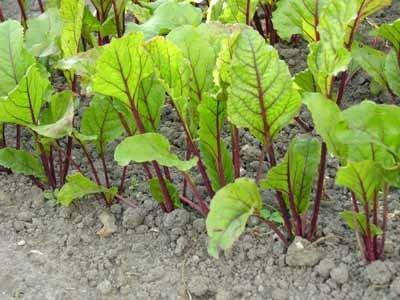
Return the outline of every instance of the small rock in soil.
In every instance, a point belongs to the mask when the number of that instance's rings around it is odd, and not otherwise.
[[[102,222],[103,226],[103,227],[96,233],[102,237],[107,237],[116,232],[117,232],[117,227],[115,223],[115,216],[105,211],[103,211],[99,216],[100,221]]]
[[[280,288],[276,289],[272,292],[272,299],[277,300],[285,300],[289,298],[288,291],[283,289],[278,289]]]
[[[400,277],[398,277],[394,279],[390,287],[391,293],[397,296],[400,296]]]
[[[193,226],[195,230],[199,233],[204,233],[205,229],[205,223],[204,219],[200,218],[193,221]]]
[[[318,274],[324,278],[326,278],[329,276],[330,272],[335,266],[334,260],[329,258],[325,258],[321,260],[321,261],[316,267],[315,269]]]
[[[348,270],[346,265],[342,264],[341,264],[337,267],[332,269],[330,273],[331,278],[340,284],[343,284],[347,282],[349,278],[349,275]]]
[[[302,238],[297,236],[289,247],[287,252],[286,259],[286,264],[290,266],[313,266],[317,264],[321,259],[321,255],[318,249],[312,246],[310,242]]]
[[[369,281],[374,285],[384,285],[389,283],[392,277],[392,275],[390,271],[384,262],[380,261],[376,261],[369,264],[366,268],[366,276]]]
[[[103,281],[97,285],[97,289],[102,293],[100,294],[106,295],[110,294],[112,291],[112,285],[109,280],[105,280]]]
[[[124,213],[123,218],[123,222],[122,224],[124,228],[129,229],[133,229],[142,224],[144,220],[145,216],[145,212],[140,208],[128,208]]]
[[[122,213],[122,206],[119,204],[113,204],[110,209],[111,211],[111,213],[115,214],[113,215],[118,215]]]
[[[177,245],[175,249],[175,253],[177,256],[181,256],[184,252],[184,251],[187,246],[188,242],[186,238],[187,237],[181,236],[177,241]]]
[[[209,290],[209,287],[210,283],[208,278],[203,276],[198,276],[193,276],[190,280],[188,286],[189,289],[192,294],[199,297],[206,295]]]
[[[25,222],[31,222],[33,217],[33,214],[31,212],[27,211],[24,211],[20,212],[17,216],[17,220]]]
[[[25,226],[24,222],[19,221],[15,221],[14,224],[14,228],[16,232],[20,232],[20,231],[24,230]]]
[[[166,214],[164,221],[164,226],[166,229],[177,228],[181,228],[188,224],[190,220],[190,216],[189,212],[183,209],[177,209],[168,214]]]

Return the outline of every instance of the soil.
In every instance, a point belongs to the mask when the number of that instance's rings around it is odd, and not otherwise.
[[[207,255],[207,237],[203,218],[187,209],[179,209],[170,214],[164,214],[150,197],[140,167],[129,168],[131,187],[126,196],[136,202],[138,208],[128,208],[115,203],[109,210],[93,198],[75,202],[70,208],[63,208],[33,185],[29,179],[16,175],[0,174],[0,300],[18,299],[41,300],[96,299],[100,300],[129,299],[212,299],[220,300],[249,299],[400,299],[400,229],[399,192],[393,191],[390,197],[390,217],[385,261],[367,265],[360,255],[354,234],[346,228],[339,216],[339,212],[350,207],[349,193],[333,185],[337,162],[329,158],[326,186],[327,199],[324,200],[319,224],[319,239],[310,245],[301,240],[295,242],[287,252],[273,234],[256,220],[251,219],[245,233],[230,251],[223,253],[218,261]],[[253,176],[258,166],[259,145],[248,133],[242,132],[243,175]],[[167,106],[164,111],[161,132],[166,135],[175,146],[182,145],[183,137],[174,113]],[[279,45],[279,51],[295,73],[304,67],[306,51],[303,44],[293,49],[285,45]],[[354,102],[369,96],[369,79],[361,71],[350,84],[345,99]],[[373,22],[385,22],[399,17],[400,5],[397,0],[393,6],[374,18]],[[283,131],[277,142],[277,148],[282,156],[289,139],[299,129],[293,126]],[[116,225],[115,232],[106,238],[97,233],[107,221]],[[18,11],[13,1],[9,0],[2,4],[6,16],[16,16]],[[117,180],[121,174],[120,168],[113,168],[112,179]],[[264,200],[269,203],[273,202],[271,193],[263,193]],[[75,151],[75,159],[85,165],[84,159]],[[303,252],[295,248],[300,243],[306,246]],[[112,163],[112,150],[107,161]]]

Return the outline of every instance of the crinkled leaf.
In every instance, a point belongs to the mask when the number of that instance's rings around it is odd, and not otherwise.
[[[40,123],[43,125],[54,123],[63,117],[70,106],[71,101],[73,98],[73,93],[69,89],[64,91],[53,94],[50,96],[49,105],[40,115]]]
[[[53,123],[38,126],[34,125],[30,125],[29,127],[41,136],[53,139],[57,139],[61,138],[65,136],[70,136],[73,130],[74,108],[74,104],[73,100],[72,93],[68,93],[70,94],[68,106],[65,109],[64,114],[59,117],[59,119],[53,121]],[[55,112],[58,116],[59,111]],[[53,103],[53,106],[58,104]],[[60,110],[65,108],[63,106]],[[53,109],[56,110],[56,108]]]
[[[306,213],[309,203],[311,191],[318,168],[320,159],[320,144],[318,140],[314,138],[305,139],[299,138],[294,138],[290,144],[287,153],[282,162],[268,172],[265,180],[263,180],[261,184],[263,188],[270,189],[274,189],[282,192],[288,195],[291,191],[294,200],[297,212],[301,214]]]
[[[329,95],[331,90],[332,78],[342,71],[346,70],[351,58],[350,54],[344,46],[345,42],[347,28],[356,17],[357,13],[357,6],[354,1],[332,0],[327,2],[321,14],[319,26],[318,27],[320,35],[320,41],[311,43],[310,46],[310,53],[308,57],[308,65],[316,80],[316,82],[324,95]]]
[[[23,47],[23,28],[20,23],[14,20],[8,20],[0,24],[0,90],[0,97],[8,94],[19,82],[26,72],[29,66],[30,66],[34,63],[34,59]]]
[[[186,64],[186,62],[182,52],[176,45],[162,37],[156,37],[146,44],[146,47],[150,54],[158,78],[167,92],[170,96],[182,118],[185,120],[186,114],[186,109],[189,93],[189,87],[190,71]]]
[[[37,125],[40,111],[45,99],[45,95],[50,85],[50,83],[46,77],[42,73],[39,69],[38,65],[34,64],[29,68],[25,76],[23,76],[16,88],[9,93],[8,97],[3,100],[0,98],[0,120],[5,122],[23,125]]]
[[[372,161],[362,161],[360,162],[350,162],[344,167],[339,168],[336,178],[336,184],[347,187],[349,189],[354,192],[358,200],[364,203],[369,202],[373,199],[374,195],[378,190],[381,186],[382,182],[382,172],[380,166],[376,162]]]
[[[300,1],[296,0],[281,0],[277,2],[277,7],[273,14],[273,24],[280,37],[286,40],[290,40],[291,37],[296,34],[301,34],[308,41],[316,41],[316,31],[321,12],[329,0],[304,0]]]
[[[165,102],[165,91],[161,83],[157,80],[156,76],[151,76],[144,79],[140,82],[138,94],[137,99],[137,105],[139,113],[144,124],[145,130],[147,132],[154,132],[158,131],[160,123],[161,110]]]
[[[59,52],[59,42],[58,40],[60,36],[62,31],[63,25],[61,21],[58,9],[54,8],[50,8],[36,18],[30,18],[28,21],[28,29],[26,32],[25,37],[27,49],[35,56],[40,57],[44,57],[54,55]]]
[[[107,144],[113,141],[123,133],[123,128],[117,112],[113,106],[111,101],[112,100],[102,96],[96,95],[91,101],[90,106],[84,111],[81,122],[81,133],[87,136],[97,136],[96,147],[103,153]]]
[[[339,214],[346,223],[352,230],[358,231],[364,235],[367,233],[367,222],[365,214],[361,213],[357,213],[352,211],[345,211]],[[379,227],[373,224],[370,224],[370,229],[373,236],[381,235],[384,232]]]
[[[232,158],[225,144],[222,139],[222,133],[226,115],[226,103],[215,99],[211,97],[205,97],[198,107],[199,113],[199,137],[201,153],[208,173],[210,177],[214,190],[217,190],[226,184],[233,181],[233,169]]]
[[[114,38],[111,42],[102,52],[96,63],[96,71],[93,80],[93,91],[116,98],[130,105],[135,105],[134,101],[136,100],[141,80],[151,74],[153,70],[151,62],[143,47],[143,36],[140,32],[126,35],[118,39]]]
[[[386,57],[385,63],[384,70],[385,77],[391,90],[398,96],[400,96],[400,60],[397,54],[393,49]]]
[[[301,90],[299,91],[303,93],[308,92],[317,92],[318,90],[317,86],[312,73],[309,69],[307,69],[303,71],[296,74],[294,78],[295,85]]]
[[[164,198],[160,185],[159,180],[155,178],[148,180],[150,191],[151,193],[156,202],[161,204],[164,203]],[[181,201],[180,200],[179,196],[179,192],[174,183],[168,180],[165,180],[166,185],[170,196],[172,200],[173,204],[175,208],[182,208],[183,206]]]
[[[338,126],[336,135],[340,141],[348,146],[348,159],[353,161],[372,160],[378,162],[386,168],[391,168],[396,165],[400,158],[400,107],[392,105],[378,105],[371,101],[363,101],[363,102],[348,109],[343,112],[343,117],[345,121],[345,126]]]
[[[247,178],[240,178],[233,183],[229,184],[217,192],[211,202],[210,211],[207,217],[206,225],[209,238],[208,253],[212,256],[218,258],[219,254],[219,249],[225,250],[230,248],[237,239],[238,239],[245,229],[246,223],[251,215],[259,213],[262,207],[262,200],[259,191],[255,182]]]
[[[63,52],[63,57],[69,57],[77,54],[81,36],[82,23],[84,11],[84,0],[62,0],[60,8],[60,17],[63,23],[63,27],[61,35],[61,48]]]
[[[40,161],[37,157],[28,152],[23,150],[19,150],[12,148],[4,148],[0,150],[0,165],[7,168],[11,169],[15,173],[22,174],[28,176],[33,176],[43,181],[46,181],[46,178],[44,170]]]
[[[303,101],[311,112],[313,120],[316,130],[325,142],[330,153],[332,153],[339,158],[344,157],[346,153],[346,147],[337,139],[336,134],[336,129],[339,123],[343,121],[343,117],[339,108],[334,102],[326,98],[320,93],[304,93],[303,97]]]
[[[385,54],[380,51],[365,45],[363,47],[359,47],[355,46],[352,51],[352,56],[355,62],[363,69],[373,78],[375,82],[382,86],[386,86],[386,81],[384,69],[385,69]]]
[[[263,143],[269,144],[272,138],[276,136],[282,128],[286,126],[298,112],[301,104],[299,93],[295,89],[287,66],[283,61],[279,59],[279,54],[275,49],[265,43],[264,39],[254,30],[246,29],[241,32],[234,45],[233,54],[230,67],[230,86],[228,89],[228,117],[231,122],[238,127],[247,128]]]
[[[181,171],[186,172],[196,165],[198,159],[194,158],[187,161],[181,160],[174,154],[170,152],[170,145],[167,139],[162,135],[155,133],[146,133],[126,138],[116,148],[114,157],[120,166],[126,166],[132,161],[138,163],[157,161],[161,166],[174,167]]]
[[[400,52],[400,19],[397,19],[396,21],[390,24],[384,24],[379,27],[377,31],[377,34],[381,37],[385,38],[385,39],[390,41],[395,49]]]
[[[103,186],[98,185],[80,173],[78,172],[68,176],[66,184],[61,188],[57,196],[58,201],[64,206],[69,206],[74,200],[79,199],[92,194],[103,193],[106,195],[107,200],[112,200],[117,192],[117,188],[114,187],[109,189]]]
[[[132,22],[128,28],[128,31],[143,31],[146,38],[150,38],[159,35],[164,35],[171,31],[172,29],[177,28],[183,25],[191,25],[196,26],[200,24],[202,19],[202,14],[200,9],[193,6],[190,3],[184,2],[167,1],[156,8],[152,16],[143,24],[139,25],[133,23]]]

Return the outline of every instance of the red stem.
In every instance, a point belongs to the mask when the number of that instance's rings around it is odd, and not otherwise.
[[[122,174],[120,184],[118,191],[119,194],[123,193],[124,189],[125,179],[127,174],[127,170],[128,166],[124,166]]]
[[[191,200],[186,197],[182,195],[180,196],[180,200],[184,203],[188,205],[196,211],[201,212],[199,213],[203,214],[202,211],[202,210],[199,205],[198,205]],[[204,216],[206,216],[205,214]]]
[[[44,13],[45,10],[42,0],[38,0],[38,2],[41,13]]]
[[[5,20],[5,19],[2,8],[1,7],[0,5],[0,22],[4,22]]]
[[[115,0],[112,0],[112,4],[114,12],[116,25],[117,31],[117,35],[119,38],[122,37],[123,33],[123,31],[121,27],[119,22],[120,16],[118,13],[116,2]]]
[[[317,225],[323,192],[324,184],[324,180],[326,167],[327,151],[327,147],[324,141],[321,146],[321,152],[318,177],[317,186],[317,187],[314,204],[311,222],[310,229],[308,236],[309,240],[313,239],[317,229]]]
[[[200,212],[204,215],[207,215],[209,211],[209,210],[208,206],[200,193],[192,180],[188,174],[184,172],[182,172],[183,175],[186,180],[199,204],[200,209],[201,208]]]
[[[235,179],[240,177],[240,139],[239,130],[236,126],[232,125],[233,130],[232,137],[232,147],[234,171],[234,175]]]
[[[105,179],[107,188],[110,188],[110,184],[108,172],[107,164],[106,164],[104,151],[103,148],[100,152],[100,156],[102,163]]]
[[[23,26],[26,31],[27,27],[27,18],[26,14],[23,0],[18,0],[18,4],[20,9],[21,17],[21,21]]]
[[[284,236],[283,234],[274,223],[268,220],[267,220],[260,216],[258,215],[254,215],[257,217],[263,222],[272,230],[274,231],[283,243],[284,243],[285,247],[287,247],[289,246],[289,242],[288,241]]]

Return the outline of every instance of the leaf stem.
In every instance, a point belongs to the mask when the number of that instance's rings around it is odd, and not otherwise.
[[[21,127],[20,125],[16,125],[16,137],[15,144],[16,149],[20,149],[21,147]]]
[[[18,3],[21,15],[21,22],[25,30],[27,29],[27,17],[25,9],[25,6],[23,0],[19,0],[17,1]]]
[[[322,142],[321,149],[319,169],[318,175],[317,186],[315,197],[313,210],[311,222],[310,229],[308,236],[309,240],[313,239],[314,236],[316,232],[321,203],[323,193],[325,173],[327,160],[327,146],[325,142]]]
[[[200,193],[197,188],[193,181],[188,173],[184,172],[182,172],[183,175],[186,180],[199,204],[200,210],[199,212],[206,216],[208,214],[209,210],[208,206]]]
[[[232,153],[234,169],[234,178],[236,179],[240,177],[240,139],[239,130],[236,126],[232,125]]]
[[[0,22],[4,22],[5,20],[5,19],[2,8],[0,5]]]
[[[42,0],[38,0],[38,2],[41,13],[44,13],[45,9],[44,5],[43,4]]]
[[[105,179],[107,188],[110,188],[110,184],[108,170],[105,158],[104,148],[100,152],[100,156],[102,163],[104,174]],[[103,147],[103,146],[101,147],[102,149]]]
[[[264,218],[259,215],[254,215],[267,225],[271,230],[276,233],[285,246],[286,247],[290,246],[288,241],[285,237],[281,230],[272,222]]]
[[[117,32],[117,35],[119,38],[123,36],[123,28],[121,28],[121,25],[119,21],[121,16],[120,15],[118,11],[117,5],[115,0],[112,0],[112,4],[114,12],[115,19]],[[124,23],[124,20],[123,21]]]

